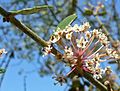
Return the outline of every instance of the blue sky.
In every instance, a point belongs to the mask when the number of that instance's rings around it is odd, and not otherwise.
[[[37,71],[27,74],[23,74],[19,75],[18,73],[20,70],[21,69],[24,73],[24,71],[27,72],[25,71],[30,72],[32,68],[32,70],[35,70],[36,69],[34,65],[35,64],[36,66],[36,63],[31,63],[24,61],[26,60],[22,60],[23,61],[22,64],[23,65],[17,65],[17,62],[18,64],[21,60],[15,59],[10,61],[13,61],[9,64],[11,65],[9,66],[4,78],[2,85],[0,89],[0,91],[24,91],[24,85],[23,87],[24,82],[23,80],[25,75],[26,77],[27,82],[26,80],[27,85],[26,88],[27,86],[27,91],[64,91],[66,87],[66,85],[61,86],[59,85],[54,85],[55,80],[51,78],[53,77],[51,76],[46,76],[41,78],[40,76],[37,72]],[[0,15],[0,24],[2,24],[2,19]],[[8,3],[11,0],[3,0],[4,1]],[[117,4],[120,4],[120,0],[117,0]],[[116,65],[111,66],[115,68]],[[3,1],[1,0],[0,1],[0,3]],[[8,23],[4,23],[4,25],[6,24]],[[108,0],[106,0],[107,3]],[[1,34],[1,29],[0,32]],[[2,60],[1,58],[0,61]],[[117,6],[116,8],[118,8]],[[78,17],[80,17],[79,15]],[[44,61],[43,59],[42,61]]]
[[[23,80],[25,75],[26,77],[26,81],[27,85],[26,84],[27,90],[28,91],[49,91],[47,90],[54,91],[64,91],[64,90],[66,86],[66,85],[61,86],[59,85],[54,85],[55,80],[51,78],[53,77],[49,76],[46,76],[41,78],[38,74],[37,72],[28,73],[27,75],[24,74],[22,75],[23,74],[19,75],[18,72],[19,72],[21,68],[25,68],[23,69],[29,72],[29,69],[33,68],[34,70],[34,66],[32,64],[25,61],[21,64],[23,65],[21,65],[13,66],[13,64],[15,65],[17,62],[14,61],[20,61],[18,60],[10,60],[12,61],[7,71],[3,81],[2,86],[0,89],[0,91],[24,91],[24,87],[23,85],[24,81]]]

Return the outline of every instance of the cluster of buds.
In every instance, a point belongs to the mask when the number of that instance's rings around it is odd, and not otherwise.
[[[96,29],[89,31],[90,26],[89,22],[85,22],[84,24],[79,26],[79,25],[76,24],[73,26],[70,25],[68,26],[64,29],[63,30],[59,29],[53,35],[49,40],[51,44],[55,44],[59,46],[61,48],[59,49],[65,52],[61,52],[63,56],[62,57],[65,61],[65,62],[69,63],[69,66],[73,69],[66,75],[68,75],[73,71],[78,70],[78,68],[83,71],[89,72],[89,73],[93,74],[93,77],[98,79],[102,77],[102,75],[105,71],[105,69],[103,69],[100,67],[100,63],[105,61],[109,59],[119,59],[119,56],[115,50],[110,47],[110,44],[107,37],[102,31],[101,29]],[[51,53],[52,46],[50,45],[47,47],[45,47],[45,55]]]

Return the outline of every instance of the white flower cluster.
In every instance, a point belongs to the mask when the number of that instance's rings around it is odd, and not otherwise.
[[[104,73],[104,70],[100,68],[100,62],[102,62],[101,58],[100,60],[100,55],[98,53],[91,59],[89,59],[85,60],[85,69],[84,67],[85,70],[90,72],[93,73],[94,78],[98,78],[96,79],[102,78],[102,74]],[[87,69],[86,70],[86,68],[87,68]]]
[[[109,42],[107,37],[103,32],[102,34],[102,30],[94,29],[93,31],[89,31],[87,30],[91,27],[88,21],[82,25],[79,26],[76,24],[73,26],[70,25],[65,28],[64,30],[58,29],[58,31],[56,31],[50,39],[51,44],[55,43],[59,45],[57,46],[63,46],[61,47],[64,52],[62,55],[63,55],[62,59],[66,60],[66,62],[70,63],[70,67],[74,68],[72,70],[72,71],[78,69],[76,68],[80,68],[85,71],[89,72],[93,74],[93,77],[97,78],[101,78],[103,73],[104,73],[104,70],[100,67],[100,63],[105,61],[107,57],[108,58],[114,58],[118,59],[119,57],[119,56],[115,50],[108,47],[109,46]],[[45,55],[51,53],[52,46],[51,48],[50,44],[48,47],[45,47]]]
[[[120,56],[118,55],[117,51],[113,50],[115,49],[110,48],[106,48],[107,54],[112,58],[119,59]]]

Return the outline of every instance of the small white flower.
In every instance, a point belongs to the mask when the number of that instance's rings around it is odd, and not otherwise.
[[[76,38],[77,47],[81,48],[85,48],[87,43],[87,41],[85,41],[83,36],[79,39],[81,40],[77,39]]]
[[[71,47],[68,48],[66,45],[64,51],[65,51],[63,59],[64,57],[66,59],[67,58],[68,59],[73,57],[73,52]]]
[[[102,78],[102,75],[100,74],[95,74],[94,73],[93,78],[99,79]]]
[[[113,50],[115,49],[110,48],[106,48],[107,55],[113,58],[118,59],[119,59],[119,55],[118,55],[117,51]]]
[[[73,59],[72,62],[71,67],[74,67],[76,65],[77,59]]]
[[[56,32],[53,34],[60,36],[62,36],[63,32],[62,30]]]
[[[95,57],[94,57],[97,62],[102,62],[104,61],[100,59],[100,56],[98,52],[96,55],[95,53]]]
[[[85,22],[84,25],[86,28],[90,28],[91,27],[89,23],[90,22]]]
[[[50,41],[51,43],[55,43],[55,42],[59,41],[60,37],[61,36],[56,35],[52,35],[54,36],[51,36]]]
[[[74,32],[71,32],[66,34],[66,39],[71,40],[72,34]]]
[[[91,36],[91,35],[90,31],[86,31],[85,34],[88,40]]]
[[[86,66],[89,67],[89,66],[93,66],[94,64],[93,60],[87,60],[86,62]]]
[[[106,53],[107,51],[108,55],[112,53],[113,49],[109,48],[106,48]]]
[[[91,26],[90,26],[89,22],[85,22],[82,26],[82,32],[84,32],[88,30]]]
[[[68,27],[67,25],[64,31],[65,33],[69,33],[73,31],[73,28],[70,24]]]
[[[75,24],[73,28],[74,31],[76,32],[80,32],[80,28],[81,29],[78,25],[79,24]]]
[[[50,54],[52,49],[51,45],[46,46],[48,47],[44,47],[44,52],[43,50],[44,55],[46,55]]]
[[[65,49],[65,53],[67,53],[71,55],[73,55],[72,48],[70,46],[69,49],[66,45]]]
[[[98,37],[98,36],[100,32],[96,29],[95,29],[92,31],[94,36],[97,37]]]
[[[102,78],[102,74],[104,74],[104,73],[103,69],[99,68],[96,68],[94,73],[93,76],[94,78],[98,79]]]
[[[98,36],[99,41],[104,45],[106,45],[110,42],[108,42],[108,38],[106,37],[104,33],[100,32]]]
[[[79,28],[80,31],[83,32],[85,31],[85,29],[84,25],[80,25]]]
[[[112,54],[114,58],[118,59],[119,57],[119,56],[116,51],[112,51],[114,52]]]

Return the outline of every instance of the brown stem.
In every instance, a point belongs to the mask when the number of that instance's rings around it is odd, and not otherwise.
[[[42,46],[46,46],[49,44],[47,42],[42,39],[35,33],[29,28],[26,26],[21,22],[14,17],[9,15],[11,14],[5,10],[1,7],[0,8],[0,13],[3,17],[8,18],[9,16],[9,22],[10,22],[23,32],[33,39],[34,40],[39,44]]]
[[[105,26],[104,26],[102,22],[97,15],[96,17],[95,15],[97,22],[98,20],[98,22],[102,27],[104,31],[104,32],[107,36],[112,43],[114,41],[110,35],[110,34],[107,30]]]
[[[83,72],[83,76],[93,84],[96,86],[97,86],[97,88],[101,89],[99,90],[107,91],[107,87],[100,82],[96,79],[93,78],[89,73],[85,72]]]
[[[3,17],[7,18],[5,17],[9,17],[9,21],[19,29],[30,37],[34,40],[39,44],[44,47],[48,45],[48,43],[39,37],[39,36],[26,26],[14,17],[9,15],[11,14],[10,13],[6,11],[1,7],[0,8],[0,13]],[[93,77],[89,75],[85,72],[82,73],[84,73],[84,77],[92,83],[97,87],[102,90],[105,91],[107,91],[107,88],[101,83],[97,80],[93,78]],[[61,54],[54,48],[53,47],[52,53],[56,55],[56,56],[60,56]]]

